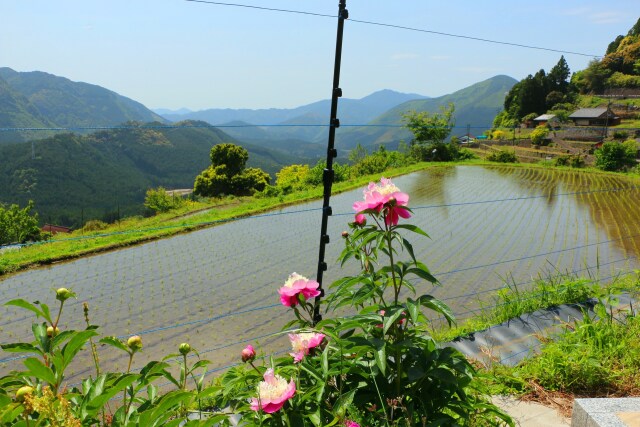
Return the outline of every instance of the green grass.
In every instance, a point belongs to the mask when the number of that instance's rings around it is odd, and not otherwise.
[[[525,394],[556,393],[569,396],[589,397],[639,396],[640,390],[640,317],[634,307],[610,307],[600,304],[595,307],[595,315],[587,316],[582,320],[566,326],[564,331],[560,336],[544,345],[539,353],[514,367],[494,366],[489,369],[494,382],[492,386],[496,393]]]
[[[552,340],[545,341],[540,352],[513,367],[494,364],[483,367],[483,376],[493,394],[531,395],[535,398],[541,398],[541,394],[549,393],[560,397],[575,396],[640,396],[640,317],[633,306],[617,307],[617,296],[624,291],[635,297],[640,290],[640,280],[637,274],[619,279],[608,285],[601,285],[598,281],[585,278],[557,277],[538,281],[533,288],[523,291],[514,286],[507,286],[494,294],[493,299],[480,314],[463,323],[448,330],[435,330],[433,334],[439,341],[449,341],[457,337],[483,330],[506,321],[537,310],[565,304],[585,302],[590,299],[597,301],[593,314],[585,316],[583,320],[564,325],[564,331]]]
[[[477,332],[484,330],[525,314],[548,308],[565,304],[583,303],[592,298],[600,298],[605,294],[615,292],[635,286],[635,282],[628,280],[619,280],[605,286],[595,280],[587,278],[580,278],[564,275],[540,279],[526,289],[521,289],[516,284],[507,283],[505,287],[495,292],[489,300],[481,303],[479,314],[449,329],[435,328],[432,332],[433,337],[440,342],[445,342]]]

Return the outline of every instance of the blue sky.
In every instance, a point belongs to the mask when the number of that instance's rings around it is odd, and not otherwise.
[[[141,102],[151,108],[290,108],[330,97],[337,19],[171,0],[21,0],[3,2],[0,32],[0,65],[20,71],[44,71],[71,79],[100,85]],[[350,18],[602,56],[609,42],[619,34],[626,34],[640,16],[640,0],[575,0],[555,1],[485,0],[481,1],[383,0],[346,0]],[[444,95],[499,74],[521,79],[543,67],[547,71],[559,60],[561,53],[528,49],[350,22],[345,25],[341,86],[346,98],[359,98],[384,88],[430,96]],[[234,0],[239,3],[274,8],[289,9],[336,15],[338,0]],[[572,72],[585,68],[592,57],[564,54]]]

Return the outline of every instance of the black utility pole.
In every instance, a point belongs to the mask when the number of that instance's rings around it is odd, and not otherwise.
[[[344,22],[348,17],[348,12],[346,8],[346,0],[340,0],[339,7],[337,32],[331,106],[326,166],[323,172],[323,181],[324,187],[322,217],[317,276],[317,281],[319,284],[320,295],[315,298],[314,303],[314,312],[313,325],[317,324],[322,318],[319,305],[321,299],[324,295],[324,290],[322,286],[323,274],[327,269],[327,264],[325,261],[325,246],[329,243],[330,239],[327,233],[328,217],[332,215],[332,210],[329,203],[331,194],[332,184],[334,179],[333,160],[337,155],[337,151],[334,146],[335,142],[335,130],[341,125],[337,117],[338,98],[342,96],[342,91],[339,86],[341,60]]]

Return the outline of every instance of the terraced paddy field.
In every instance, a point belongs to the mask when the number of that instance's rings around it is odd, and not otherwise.
[[[321,200],[145,244],[17,274],[0,280],[0,303],[16,298],[44,301],[54,306],[53,289],[65,285],[80,295],[66,306],[61,328],[85,328],[81,303],[89,302],[91,322],[100,325],[102,334],[120,336],[141,334],[145,346],[137,365],[176,352],[179,343],[187,341],[205,358],[213,361],[212,373],[238,361],[240,350],[250,342],[266,353],[288,350],[284,337],[275,335],[290,318],[290,313],[280,305],[277,290],[292,271],[315,278],[321,213]],[[608,280],[639,267],[640,243],[640,190],[622,176],[536,168],[464,166],[443,166],[396,178],[393,183],[409,195],[414,214],[410,221],[430,233],[431,239],[410,236],[417,257],[426,263],[442,284],[437,287],[417,282],[418,292],[434,294],[448,303],[460,319],[470,316],[482,305],[490,305],[492,291],[505,286],[505,279],[526,289],[539,276],[568,273]],[[340,234],[353,219],[351,203],[362,198],[361,189],[332,197],[333,215],[328,223],[331,242],[326,248],[329,268],[325,275],[325,286],[345,274],[355,274],[356,265],[339,266],[335,261],[343,246]],[[30,340],[31,315],[4,305],[0,309],[0,339],[2,343]],[[112,350],[100,352],[102,364],[126,370],[126,359]],[[0,376],[21,363],[11,353],[0,353]],[[87,357],[74,367],[74,374],[89,374],[91,363]]]

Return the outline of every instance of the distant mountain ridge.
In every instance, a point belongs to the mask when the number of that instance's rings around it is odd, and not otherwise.
[[[164,118],[171,121],[186,120],[202,120],[214,125],[226,126],[234,123],[241,122],[255,126],[263,125],[263,139],[279,139],[283,138],[298,139],[310,142],[320,142],[324,140],[327,130],[323,125],[327,125],[329,120],[331,100],[322,100],[313,103],[290,109],[209,109],[183,114],[163,114]],[[365,124],[393,107],[410,100],[423,99],[429,99],[426,96],[383,89],[360,99],[340,98],[338,105],[338,116],[343,124]],[[255,130],[237,128],[230,132],[236,137],[241,139],[255,137]],[[302,124],[311,126],[291,126]]]
[[[94,218],[112,220],[118,212],[122,216],[142,213],[146,189],[162,185],[167,188],[192,188],[196,176],[211,164],[209,155],[211,147],[217,144],[229,142],[244,146],[249,152],[248,166],[261,168],[273,175],[287,164],[308,163],[307,159],[273,147],[252,145],[237,141],[220,130],[201,122],[183,122],[184,127],[164,128],[158,122],[123,128],[99,131],[88,135],[62,134],[34,142],[36,158],[32,158],[31,144],[12,144],[0,145],[0,159],[11,159],[11,162],[0,162],[0,203],[18,203],[23,206],[32,199],[42,221],[77,227],[82,221]]]
[[[349,128],[337,133],[337,145],[342,149],[350,150],[359,143],[366,147],[376,147],[381,144],[389,144],[393,145],[403,140],[409,142],[412,137],[411,133],[403,127],[402,114],[412,110],[417,111],[438,112],[440,107],[453,103],[455,107],[455,126],[452,132],[452,136],[466,134],[468,128],[473,135],[479,135],[484,131],[491,128],[494,117],[502,109],[506,93],[518,82],[513,78],[502,74],[491,78],[450,94],[435,98],[408,101],[394,107],[370,122],[369,125],[381,125],[375,126]]]
[[[72,127],[95,126],[113,126],[129,121],[149,122],[154,121],[165,122],[167,121],[140,103],[99,86],[81,82],[74,82],[66,78],[39,71],[19,72],[3,66],[0,70],[0,127]],[[1,132],[0,142],[20,142],[40,136],[32,132]]]

